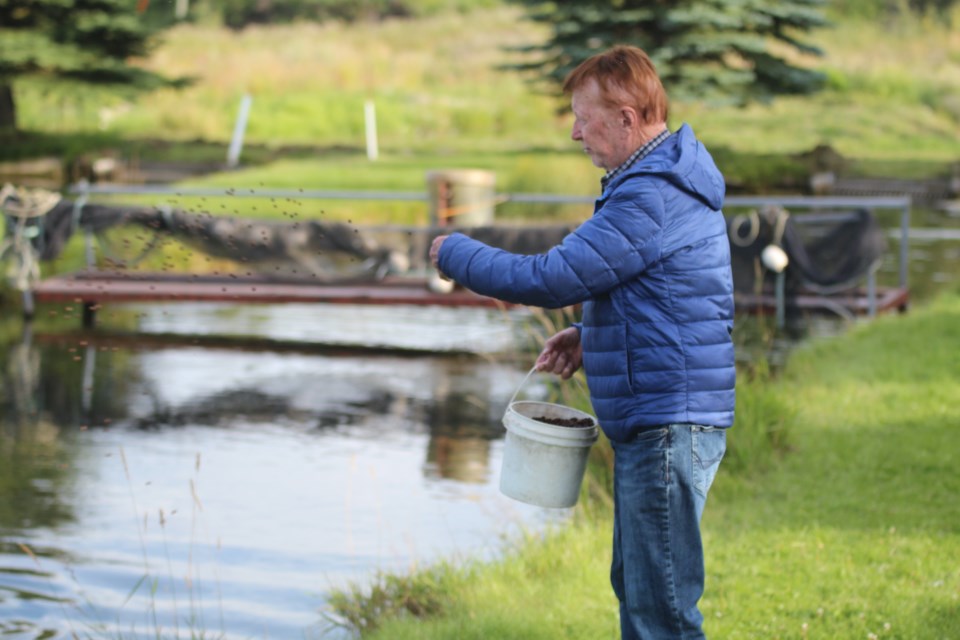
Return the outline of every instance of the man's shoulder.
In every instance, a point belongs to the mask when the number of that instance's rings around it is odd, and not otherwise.
[[[649,174],[633,174],[619,178],[616,184],[611,185],[601,198],[601,210],[628,207],[661,207],[664,199],[664,189],[669,187],[669,182],[661,176]]]

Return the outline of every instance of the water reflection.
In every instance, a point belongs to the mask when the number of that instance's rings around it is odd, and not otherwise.
[[[73,519],[70,504],[63,500],[62,487],[70,481],[69,467],[66,463],[67,453],[59,441],[60,427],[42,412],[38,391],[41,385],[40,354],[32,347],[28,335],[25,340],[12,346],[5,359],[6,366],[3,371],[0,430],[0,491],[6,499],[0,501],[0,526],[16,532],[33,526],[51,526]]]
[[[509,353],[529,346],[524,338],[522,326],[529,314],[523,308],[509,311],[448,307],[382,306],[341,304],[285,304],[280,306],[258,305],[249,306],[211,303],[181,303],[173,306],[151,305],[138,308],[138,332],[165,335],[256,337],[288,342],[333,345],[361,345],[367,348],[380,347],[389,349],[480,354]],[[111,310],[107,309],[102,320],[109,322]]]
[[[481,425],[495,423],[502,414],[502,406],[494,407],[484,400],[483,392],[489,393],[490,389],[476,388],[470,376],[449,376],[434,382],[439,385],[434,391],[436,397],[451,398],[452,402],[434,403],[427,408],[425,422],[430,425],[430,437],[424,469],[428,476],[446,478],[469,483],[483,483],[490,477],[489,459],[492,440],[500,434],[499,430],[492,432]],[[491,415],[494,409],[501,412],[497,415]]]
[[[438,557],[491,556],[498,552],[503,536],[567,517],[564,510],[541,510],[504,498],[497,489],[503,430],[498,420],[523,373],[514,365],[466,356],[334,355],[323,352],[209,348],[146,342],[134,347],[106,333],[75,335],[25,335],[22,341],[4,348],[0,431],[0,633],[11,638],[68,638],[92,628],[92,637],[187,637],[200,632],[221,637],[318,637],[325,592],[378,570],[403,570]]]
[[[922,301],[928,299],[945,288],[957,282],[960,271],[960,242],[955,238],[940,238],[934,235],[913,238],[910,243],[909,284],[912,301]],[[893,280],[896,267],[892,261],[885,260],[878,276],[881,283]]]

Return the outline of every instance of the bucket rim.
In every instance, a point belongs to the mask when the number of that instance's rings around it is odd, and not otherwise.
[[[552,424],[540,421],[516,411],[511,405],[505,413],[502,422],[507,431],[519,437],[557,446],[572,447],[590,447],[599,437],[599,428],[596,422],[589,426],[565,426]],[[561,405],[553,405],[554,407],[570,408]],[[552,405],[551,403],[536,403],[542,405]],[[591,418],[588,414],[583,414]]]
[[[570,430],[594,428],[598,426],[598,421],[596,417],[589,413],[566,405],[551,402],[532,400],[520,400],[511,402],[507,408],[507,412],[512,411],[526,419],[549,426]],[[526,406],[536,406],[558,410],[571,414],[575,417],[582,419],[588,419],[592,421],[592,424],[588,426],[567,426],[553,425],[535,420],[518,409]]]

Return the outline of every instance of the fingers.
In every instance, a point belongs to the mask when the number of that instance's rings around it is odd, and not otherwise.
[[[434,267],[438,269],[438,261],[440,249],[444,241],[449,236],[445,235],[440,235],[433,240],[429,251],[429,258]]]
[[[552,373],[557,375],[564,379],[570,378],[580,367],[582,363],[582,358],[579,337],[579,333],[576,328],[571,327],[555,334],[545,341],[544,348],[536,360],[535,366],[538,371]]]
[[[538,358],[535,364],[537,370],[542,372],[551,373],[559,376],[563,379],[568,379],[581,367],[581,362],[578,351],[573,350],[545,349]]]
[[[570,354],[566,354],[563,360],[561,369],[557,373],[562,379],[566,380],[573,376],[573,374],[581,367],[581,360],[576,353],[571,352]]]
[[[570,340],[569,329],[564,329],[547,339],[544,344],[546,349],[558,349],[563,347]]]
[[[562,369],[561,358],[565,358],[563,349],[557,344],[556,335],[546,341],[543,349],[537,359],[535,365],[538,371],[553,373],[559,373]]]
[[[535,366],[538,371],[552,373],[558,373],[557,364],[560,353],[552,349],[545,349],[540,355],[536,361]]]
[[[543,351],[538,357],[534,365],[537,371],[548,371],[552,369],[553,363],[553,359],[547,351]]]

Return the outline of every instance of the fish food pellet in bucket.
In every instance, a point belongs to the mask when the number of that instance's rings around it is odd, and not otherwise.
[[[531,419],[548,424],[559,426],[572,427],[592,427],[595,423],[593,419],[589,418],[578,418],[574,417],[568,418],[558,418],[543,416],[536,416]]]

